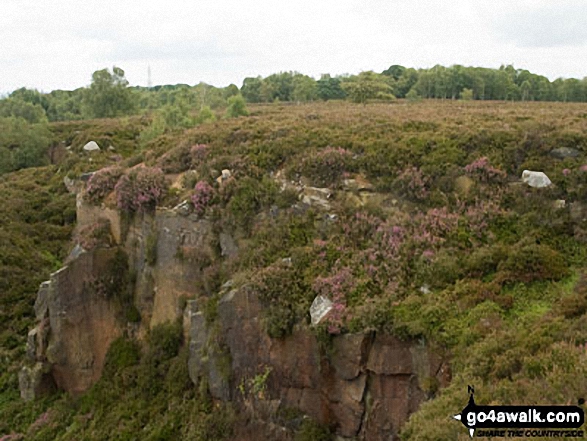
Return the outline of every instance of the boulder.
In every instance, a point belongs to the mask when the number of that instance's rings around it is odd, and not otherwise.
[[[321,208],[328,210],[330,209],[330,205],[329,200],[331,198],[332,194],[330,189],[326,188],[308,187],[304,187],[304,188],[301,194],[301,199],[304,204]]]
[[[522,174],[522,181],[532,187],[537,188],[544,188],[549,186],[553,183],[551,181],[545,173],[541,172],[534,171],[524,170]]]
[[[228,180],[232,175],[231,171],[227,169],[223,169],[221,172],[221,176],[220,176],[215,180],[220,184]]]
[[[563,147],[552,150],[550,153],[551,156],[558,159],[575,158],[579,156],[580,155],[580,151],[576,149],[567,147]]]
[[[55,387],[54,383],[49,373],[50,370],[47,364],[38,362],[31,367],[27,366],[22,367],[18,375],[20,393],[21,397],[24,401],[31,401],[43,395],[52,391]]]
[[[323,320],[333,308],[333,302],[327,298],[319,294],[314,300],[310,308],[311,322],[313,326],[320,324]]]
[[[89,142],[83,146],[83,150],[86,151],[90,152],[95,151],[100,151],[100,147],[98,145],[95,141],[91,141]]]
[[[174,212],[175,210],[179,215],[184,216],[188,216],[191,212],[191,208],[189,203],[186,199],[173,208]]]

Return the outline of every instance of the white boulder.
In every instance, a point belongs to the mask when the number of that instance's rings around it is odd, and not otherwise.
[[[321,322],[328,314],[333,308],[333,302],[326,297],[318,295],[314,300],[310,308],[311,322],[313,326],[320,324]]]
[[[91,152],[92,151],[98,151],[101,149],[95,141],[91,141],[84,145],[83,150]]]
[[[537,188],[542,188],[550,186],[552,183],[551,181],[545,173],[541,172],[534,171],[524,170],[522,174],[522,181],[532,187]]]

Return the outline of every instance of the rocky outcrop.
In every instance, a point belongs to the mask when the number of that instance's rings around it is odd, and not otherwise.
[[[119,336],[128,333],[141,339],[153,326],[183,318],[185,339],[189,347],[188,372],[193,383],[208,390],[215,400],[233,402],[251,420],[237,428],[237,439],[289,439],[306,415],[333,430],[340,439],[382,440],[395,439],[402,425],[430,393],[422,384],[446,384],[448,373],[447,363],[421,342],[402,341],[392,336],[372,332],[334,336],[329,343],[319,342],[309,324],[298,324],[287,338],[271,339],[263,327],[263,306],[252,288],[227,283],[212,299],[218,299],[216,316],[207,318],[198,308],[202,298],[211,296],[210,287],[206,285],[205,271],[219,259],[230,259],[239,253],[239,244],[229,232],[216,230],[209,219],[199,217],[180,205],[174,209],[159,209],[153,214],[137,214],[132,221],[125,221],[114,208],[89,206],[78,193],[78,229],[107,219],[113,239],[87,250],[80,246],[71,253],[66,265],[40,286],[35,307],[37,325],[29,332],[27,350],[30,363],[19,374],[22,398],[31,400],[55,386],[75,395],[84,392],[100,378],[109,346]],[[300,191],[300,199],[309,198],[309,205],[330,206],[331,190],[306,187]],[[129,319],[121,309],[123,305],[136,308],[140,317],[140,325]],[[371,188],[364,182],[355,180],[345,185],[354,185],[360,194],[371,195]],[[121,300],[120,284],[129,285],[126,300]],[[315,304],[313,315],[319,323],[320,308]],[[327,214],[329,221],[337,217],[333,214]]]
[[[581,152],[578,150],[573,148],[567,147],[561,147],[559,148],[553,149],[550,153],[551,156],[558,159],[575,158],[579,156]]]
[[[202,313],[193,309],[189,312],[190,358],[190,374],[195,383],[205,377],[209,378],[211,394],[217,399],[237,402],[254,414],[256,419],[265,419],[269,426],[281,410],[296,409],[330,427],[341,437],[351,439],[386,440],[396,436],[402,425],[426,397],[419,383],[432,377],[441,383],[448,369],[439,356],[432,355],[423,344],[403,341],[391,336],[372,333],[335,336],[330,348],[322,348],[310,328],[303,326],[295,328],[292,335],[283,339],[271,339],[263,329],[261,317],[262,307],[255,292],[245,287],[231,290],[223,295],[218,305],[217,327],[207,328]]]
[[[52,379],[58,387],[75,395],[83,392],[100,378],[106,354],[111,342],[122,334],[122,326],[117,317],[116,307],[106,287],[110,276],[112,262],[116,249],[97,249],[90,253],[82,253],[65,267],[52,274],[50,280],[41,284],[35,305],[37,326],[28,333],[27,354],[31,362],[35,363],[34,367],[24,367],[21,373],[21,393],[36,396],[45,388],[41,374],[50,374]]]

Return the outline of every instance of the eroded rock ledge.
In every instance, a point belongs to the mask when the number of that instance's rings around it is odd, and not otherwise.
[[[238,242],[226,232],[213,231],[210,221],[182,214],[180,210],[159,210],[153,215],[138,216],[126,226],[115,210],[87,207],[78,196],[78,224],[81,229],[104,218],[110,226],[111,243],[87,251],[78,246],[64,267],[41,285],[35,307],[37,326],[29,332],[27,352],[30,362],[20,373],[21,396],[29,401],[56,386],[74,395],[82,394],[100,378],[109,346],[118,337],[125,334],[141,339],[149,329],[158,324],[183,318],[185,337],[190,350],[189,375],[197,386],[206,385],[213,399],[232,402],[250,421],[237,429],[236,439],[288,439],[306,415],[331,428],[340,439],[386,440],[396,436],[402,425],[427,397],[424,384],[447,384],[449,373],[447,362],[421,342],[403,340],[376,332],[334,336],[328,345],[320,344],[309,325],[297,325],[290,336],[280,339],[269,338],[262,325],[262,306],[255,291],[248,286],[234,287],[228,282],[220,294],[217,319],[209,323],[192,299],[202,296],[201,270],[194,267],[194,260],[221,258],[238,253]],[[131,305],[140,317],[140,322],[128,318],[119,298],[110,292],[117,273],[116,264],[122,254],[128,271],[133,274]],[[221,251],[210,249],[213,242]]]
[[[261,305],[255,292],[246,287],[225,292],[218,305],[218,327],[207,327],[202,312],[198,312],[195,301],[188,302],[184,322],[189,334],[190,347],[189,372],[194,384],[206,380],[213,398],[237,402],[258,419],[271,423],[279,415],[290,409],[296,409],[333,428],[340,437],[374,440],[389,439],[390,434],[396,435],[402,424],[427,396],[419,384],[434,377],[440,384],[447,379],[448,367],[438,355],[432,354],[424,344],[402,341],[394,337],[373,332],[335,336],[329,348],[321,348],[312,331],[304,326],[297,327],[291,336],[283,339],[270,339],[261,326]]]

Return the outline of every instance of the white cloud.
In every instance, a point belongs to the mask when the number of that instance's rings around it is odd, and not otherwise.
[[[88,84],[95,70],[116,65],[124,68],[131,83],[145,85],[147,81],[147,65],[151,66],[153,81],[158,84],[207,82],[216,85],[241,84],[244,77],[268,74],[285,70],[296,70],[315,76],[327,72],[334,74],[372,69],[380,71],[392,64],[419,67],[457,64],[496,67],[503,63],[510,63],[550,77],[569,76],[583,77],[587,74],[583,62],[587,55],[586,6],[576,1],[565,0],[555,3],[544,0],[525,0],[514,3],[503,0],[370,0],[303,0],[284,2],[261,0],[247,2],[232,0],[194,0],[158,2],[146,0],[59,1],[3,0],[0,6],[0,92],[23,86],[45,89],[81,87]]]

